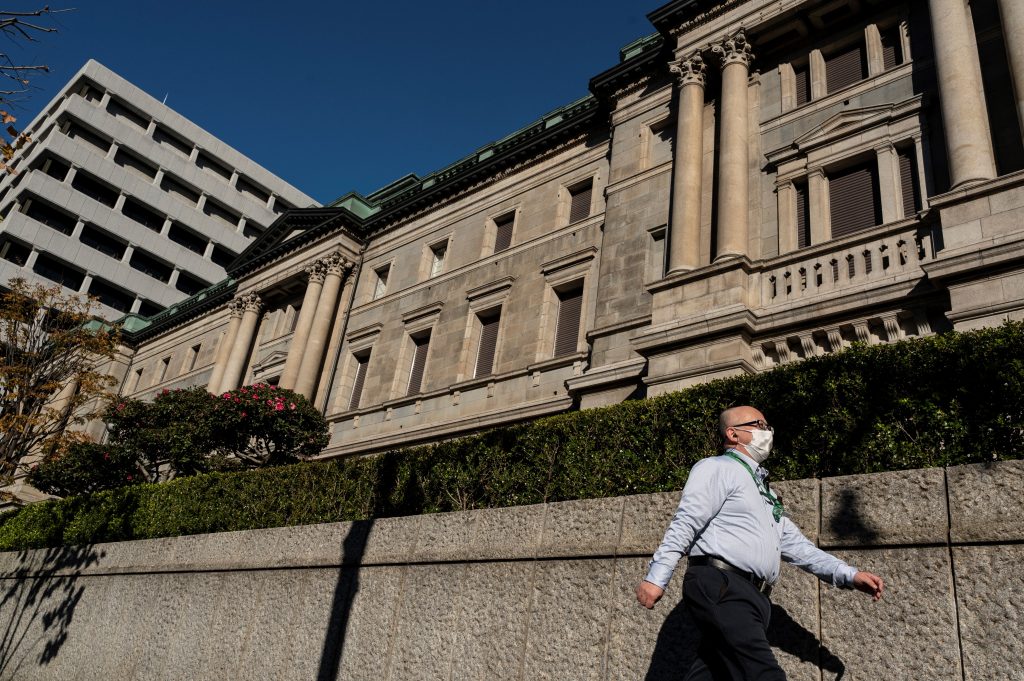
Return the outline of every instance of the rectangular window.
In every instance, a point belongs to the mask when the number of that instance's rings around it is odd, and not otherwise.
[[[915,159],[913,149],[898,150],[898,155],[903,211],[904,217],[913,217],[921,208],[921,204]]]
[[[835,92],[866,78],[867,74],[867,67],[864,46],[858,43],[826,58],[826,71],[827,89],[829,93]]]
[[[810,78],[809,65],[805,64],[799,67],[794,67],[795,104],[798,106],[804,105],[810,101]]]
[[[430,334],[413,339],[414,347],[414,353],[408,386],[407,395],[413,395],[418,394],[421,390],[422,383],[430,340]]]
[[[515,217],[515,212],[510,212],[495,219],[495,237],[494,254],[503,251],[509,248],[511,244]]]
[[[218,218],[230,227],[236,228],[241,217],[211,199],[207,198],[205,205],[204,204],[203,212],[212,217]],[[196,199],[198,202],[198,194]]]
[[[445,260],[449,241],[445,240],[430,247],[431,255],[430,277],[434,277],[441,273],[444,269]]]
[[[254,183],[240,176],[236,183],[236,189],[241,193],[246,195],[264,205],[269,201],[270,197],[269,192],[258,186]]]
[[[66,235],[71,235],[77,222],[76,218],[62,211],[39,199],[32,197],[26,204],[24,212],[27,216],[49,227]]]
[[[37,169],[60,182],[65,179],[70,168],[68,164],[62,160],[54,157],[41,156],[32,166],[32,169]]]
[[[67,264],[40,252],[33,267],[33,271],[39,275],[74,291],[79,291],[84,281],[84,273],[71,267]]]
[[[151,317],[158,314],[164,310],[164,307],[150,301],[144,300],[140,302],[138,314],[144,317]]]
[[[570,199],[569,222],[570,224],[586,218],[590,216],[590,212],[593,184],[592,180],[588,180],[569,189]]]
[[[156,177],[156,168],[147,162],[127,151],[123,148],[119,148],[114,157],[114,161],[117,165],[145,178],[150,181]]]
[[[163,226],[164,220],[163,216],[151,210],[143,204],[131,198],[126,198],[122,206],[121,211],[123,215],[154,231],[160,232]]]
[[[498,331],[500,323],[500,308],[492,311],[478,315],[480,326],[480,340],[474,376],[480,377],[492,374],[497,345]]]
[[[198,344],[191,347],[188,352],[185,363],[183,366],[184,372],[192,371],[195,367],[201,350],[202,345]]]
[[[204,254],[208,243],[205,238],[198,235],[175,221],[171,226],[168,233],[168,238],[172,241],[191,251],[201,255]]]
[[[131,123],[144,131],[148,128],[149,123],[149,119],[124,105],[116,99],[112,97],[108,102],[107,109],[110,114],[117,118]]]
[[[226,180],[230,181],[233,172],[228,168],[203,152],[199,152],[196,161],[197,166],[210,173],[218,176]]]
[[[169,281],[173,268],[169,265],[158,260],[152,257],[140,250],[135,250],[132,255],[129,262],[131,267],[152,277],[165,283]]]
[[[365,381],[370,356],[370,352],[366,352],[360,355],[355,355],[356,367],[352,391],[349,404],[349,410],[358,409]]]
[[[125,391],[127,393],[131,393],[136,391],[141,383],[143,373],[143,369],[140,368],[133,372],[131,380],[129,381]]]
[[[185,273],[181,271],[175,284],[176,289],[189,296],[195,295],[210,285],[203,280]]]
[[[891,69],[904,61],[902,57],[900,27],[897,25],[880,31],[880,35],[882,48],[883,66],[885,70]]]
[[[94,296],[103,304],[114,309],[125,313],[129,312],[134,301],[134,296],[100,279],[97,278],[92,280],[89,289],[89,295]]]
[[[164,357],[158,366],[158,374],[157,378],[155,382],[159,383],[165,380],[168,368],[170,363],[171,357]]]
[[[178,199],[191,205],[197,205],[200,196],[199,192],[183,183],[165,174],[160,185],[161,189]]]
[[[387,285],[390,269],[390,265],[387,265],[374,270],[375,279],[374,286],[373,300],[379,299],[385,295],[387,290]]]
[[[65,134],[70,138],[91,145],[101,153],[105,155],[109,150],[110,146],[110,142],[101,135],[73,121],[68,121]]]
[[[19,266],[25,265],[32,250],[28,246],[12,240],[8,240],[0,242],[0,257]]]
[[[193,145],[159,125],[154,129],[153,136],[154,141],[187,157],[191,155]]]
[[[72,187],[78,191],[94,200],[111,208],[115,206],[119,196],[119,192],[103,183],[98,181],[79,170],[72,181]]]
[[[832,237],[837,238],[870,228],[881,223],[881,207],[876,163],[872,161],[829,174],[829,199]]]
[[[226,268],[237,256],[236,254],[225,248],[219,245],[214,245],[211,255],[211,261],[221,267]]]
[[[570,289],[557,293],[558,301],[558,312],[555,337],[554,356],[558,357],[575,353],[578,346],[583,294],[583,286],[577,286]]]
[[[808,186],[806,182],[796,182],[794,186],[796,201],[796,212],[797,244],[798,248],[805,248],[811,244],[810,234],[809,213],[809,199]]]
[[[128,245],[118,239],[116,239],[98,227],[92,224],[86,224],[82,229],[81,235],[78,239],[85,245],[96,250],[105,255],[109,255],[116,260],[123,258]]]

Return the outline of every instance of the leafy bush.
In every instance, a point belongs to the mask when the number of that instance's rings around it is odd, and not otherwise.
[[[199,388],[164,391],[151,402],[129,399],[118,399],[111,403],[104,416],[108,429],[108,442],[104,445],[87,444],[48,456],[30,476],[30,481],[41,490],[57,495],[80,494],[146,482],[157,482],[214,471],[293,463],[319,453],[328,442],[328,428],[324,418],[302,395],[274,386],[258,384],[214,396]]]
[[[777,479],[820,477],[1022,458],[1024,446],[1024,324],[1010,323],[996,329],[943,335],[882,346],[857,345],[844,352],[791,364],[763,374],[720,380],[656,398],[564,414],[449,441],[372,456],[238,472],[214,472],[159,485],[145,485],[35,505],[0,519],[0,550],[359,519],[674,490],[682,486],[692,464],[717,450],[717,414],[724,408],[744,403],[758,405],[776,428],[776,448],[768,464]]]

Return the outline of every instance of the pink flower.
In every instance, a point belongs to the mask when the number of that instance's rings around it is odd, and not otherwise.
[[[243,411],[242,413],[241,411],[241,417],[244,418],[247,416],[247,413]]]
[[[130,481],[133,480],[133,476],[130,474],[129,473],[126,477],[126,479]]]
[[[280,411],[284,409],[284,405],[279,403],[275,405],[275,409],[276,411]]]
[[[292,410],[296,409],[296,404],[294,403],[290,403],[290,409]]]

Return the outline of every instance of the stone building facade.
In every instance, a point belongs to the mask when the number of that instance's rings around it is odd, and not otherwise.
[[[126,319],[128,348],[117,364],[123,394],[145,397],[163,389],[203,384],[215,393],[253,382],[272,382],[307,394],[326,415],[333,431],[325,456],[361,453],[444,438],[517,420],[659,394],[718,377],[756,372],[860,342],[878,343],[1024,318],[1024,4],[1010,0],[912,0],[905,2],[826,0],[679,0],[647,15],[657,32],[622,49],[619,63],[590,80],[591,94],[429,176],[408,176],[368,196],[348,195],[328,206],[283,214],[228,270],[229,279],[157,315]]]
[[[101,316],[114,321],[128,312],[151,316],[225,279],[225,267],[288,208],[317,206],[314,200],[92,59],[83,66],[25,130],[32,140],[12,162],[17,172],[0,178],[0,284],[16,276],[97,297]]]

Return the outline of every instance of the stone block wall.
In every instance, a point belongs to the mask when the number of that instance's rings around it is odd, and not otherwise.
[[[679,678],[693,654],[695,636],[682,606],[679,574],[653,612],[642,609],[632,593],[678,501],[677,492],[510,508],[0,554],[0,679],[216,679],[477,680],[666,680]],[[833,589],[786,565],[774,596],[770,638],[790,680],[961,680],[1024,679],[1020,614],[1024,608],[1024,460],[1003,463],[777,483],[790,511],[809,538],[859,567],[880,573],[888,583],[884,599],[876,604],[860,593]]]

